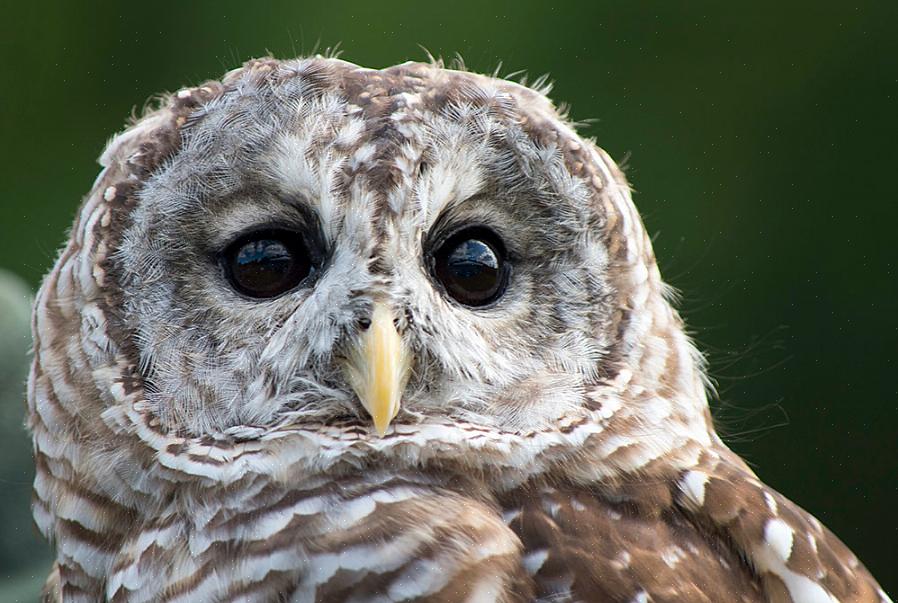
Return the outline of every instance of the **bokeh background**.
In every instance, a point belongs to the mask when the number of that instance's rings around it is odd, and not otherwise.
[[[741,8],[718,2],[587,2],[552,5],[542,0],[423,2],[306,2],[256,3],[219,0],[193,3],[13,2],[5,4],[0,21],[0,329],[0,601],[33,601],[48,566],[49,550],[31,527],[28,505],[31,478],[28,440],[22,427],[24,381],[27,364],[29,298],[52,263],[79,202],[98,170],[95,160],[108,137],[154,93],[216,77],[249,58],[270,53],[283,58],[339,45],[345,59],[374,67],[427,58],[424,49],[451,59],[458,52],[472,70],[552,74],[555,100],[572,105],[572,116],[626,168],[667,280],[682,291],[681,308],[718,384],[717,419],[727,439],[769,483],[816,514],[859,554],[893,597],[898,593],[898,361],[898,2],[752,2]]]

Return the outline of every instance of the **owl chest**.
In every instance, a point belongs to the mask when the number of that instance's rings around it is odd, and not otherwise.
[[[500,600],[508,582],[521,572],[518,540],[493,507],[457,492],[401,479],[379,479],[371,483],[326,484],[309,489],[265,490],[243,501],[240,508],[172,515],[149,524],[126,540],[112,564],[105,590],[108,599],[126,601],[220,601],[239,600],[342,601],[383,595],[393,600]]]
[[[399,479],[387,479],[370,483],[328,484],[306,490],[264,491],[244,501],[239,510],[222,509],[162,519],[137,532],[123,546],[107,583],[107,597],[123,601],[348,601],[353,600],[436,601],[637,600],[641,592],[663,600],[731,600],[746,603],[764,600],[758,586],[737,556],[704,539],[686,523],[645,516],[588,494],[551,491],[513,493],[499,501],[465,492]]]

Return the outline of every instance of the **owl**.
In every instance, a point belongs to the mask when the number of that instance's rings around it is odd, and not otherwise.
[[[39,530],[55,543],[56,561],[42,596],[48,601],[362,601],[523,602],[527,601],[881,603],[891,601],[853,554],[812,516],[766,485],[717,437],[709,410],[702,361],[671,302],[625,178],[607,154],[577,133],[540,89],[432,63],[408,63],[374,71],[329,56],[291,60],[257,59],[215,81],[177,91],[112,139],[99,161],[103,169],[78,213],[68,243],[38,292],[33,318],[34,358],[28,385],[28,419],[36,466],[32,512]]]

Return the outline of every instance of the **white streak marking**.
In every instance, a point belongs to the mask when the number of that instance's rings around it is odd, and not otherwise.
[[[631,556],[629,552],[625,550],[621,550],[612,561],[611,564],[613,567],[619,571],[629,568],[631,561]]]
[[[765,491],[763,494],[764,496],[765,502],[768,508],[773,515],[776,515],[778,512],[778,507],[777,503],[775,499],[771,493]]]
[[[811,579],[787,568],[782,554],[787,543],[791,550],[791,529],[780,520],[776,519],[769,521],[765,529],[765,543],[755,548],[754,557],[755,564],[761,572],[768,572],[780,578],[788,591],[793,603],[839,603],[838,599],[833,596],[818,583]],[[781,527],[770,527],[775,522],[783,523]],[[771,541],[779,543],[774,545]],[[789,531],[784,532],[783,528]],[[788,542],[783,541],[788,538]]]
[[[547,549],[542,549],[525,556],[522,560],[522,564],[526,572],[530,575],[535,575],[540,569],[548,557],[549,554]]]
[[[520,516],[521,512],[520,509],[512,509],[510,510],[503,511],[501,516],[504,523],[508,525],[513,521]]]
[[[705,487],[708,480],[708,475],[702,471],[692,470],[687,473],[681,481],[680,485],[683,492],[689,500],[691,502],[699,508],[704,504],[705,492]]]
[[[665,564],[672,568],[676,567],[680,561],[686,557],[686,554],[684,550],[678,546],[672,545],[661,552],[661,557]]]
[[[791,554],[793,544],[794,534],[793,529],[780,519],[772,519],[767,522],[764,531],[764,537],[765,541],[773,550],[782,561],[787,561]]]
[[[502,580],[501,576],[490,576],[485,579],[480,581],[473,589],[465,603],[491,603],[498,601],[502,591]]]

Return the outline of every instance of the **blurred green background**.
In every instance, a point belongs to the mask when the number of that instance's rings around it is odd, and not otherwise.
[[[33,600],[47,567],[48,549],[34,534],[27,509],[30,487],[28,441],[21,427],[26,360],[28,296],[52,262],[78,204],[98,170],[95,160],[108,137],[154,93],[216,77],[248,58],[269,53],[284,58],[339,44],[344,58],[373,68],[426,57],[419,44],[435,55],[462,55],[470,69],[549,73],[556,82],[553,98],[570,104],[575,120],[594,120],[581,129],[625,165],[667,280],[682,291],[682,310],[709,362],[721,396],[714,404],[722,432],[768,483],[809,509],[851,546],[893,596],[898,592],[898,518],[898,254],[896,250],[898,147],[898,2],[747,3],[744,8],[713,2],[603,2],[551,5],[541,1],[257,3],[222,1],[185,3],[6,3],[0,25],[0,166],[0,268],[0,329],[0,439],[0,601]]]

